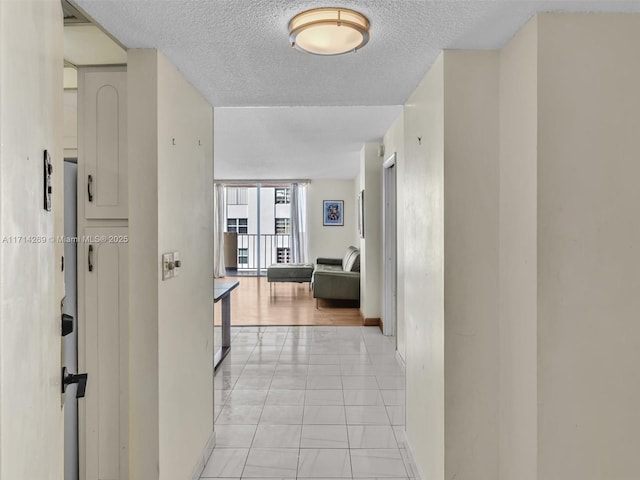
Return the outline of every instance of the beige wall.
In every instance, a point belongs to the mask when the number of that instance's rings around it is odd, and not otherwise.
[[[158,395],[158,335],[158,278],[160,274],[158,254],[158,146],[157,127],[158,117],[157,54],[155,50],[142,50],[134,49],[129,51],[127,72],[128,112],[129,166],[129,226],[130,292],[130,343],[129,347],[130,365],[130,413],[130,468],[129,473],[131,478],[158,479],[157,473],[159,464],[158,435],[159,402]]]
[[[63,99],[62,69],[63,63],[62,17],[60,3],[54,0],[0,1],[0,232],[3,240],[0,244],[0,414],[0,479],[8,480],[32,478],[57,480],[63,477],[63,416],[61,406],[61,368],[60,303],[64,294],[61,268],[62,244],[49,239],[62,233],[63,211]],[[54,167],[53,178],[54,199],[52,212],[43,210],[43,153],[45,149],[50,152]],[[33,236],[34,242],[21,241],[15,236]]]
[[[407,437],[422,478],[466,478],[494,480],[498,473],[498,314],[499,131],[498,116],[499,59],[497,52],[447,51],[442,54],[406,104],[404,122],[405,139],[404,200],[402,208],[411,214],[411,222],[404,222],[404,304],[406,325]]]
[[[500,162],[500,417],[500,479],[532,480],[537,478],[537,238],[537,124],[538,120],[537,85],[537,20],[533,19],[500,53]]]
[[[495,480],[498,474],[498,314],[499,138],[498,110],[499,78],[499,57],[496,51],[445,51],[444,56],[444,319],[445,437],[445,478],[457,477],[478,480]]]
[[[640,191],[638,187],[640,140],[640,58],[637,47],[640,42],[640,15],[605,15],[571,14],[563,15],[541,15],[538,20],[538,444],[539,479],[580,478],[586,480],[637,478],[640,472],[639,437],[640,374],[640,321],[640,267],[638,248],[640,244]]]
[[[130,133],[130,158],[137,159],[130,171],[131,287],[132,360],[131,399],[131,478],[158,479],[190,478],[195,466],[202,461],[203,450],[212,433],[213,421],[212,271],[213,260],[212,207],[213,202],[212,139],[212,108],[165,58],[154,50],[130,50],[128,58],[129,89]],[[160,253],[179,250],[182,263],[178,278],[161,281]]]
[[[413,212],[414,224],[406,222],[404,242],[407,400],[407,437],[423,478],[524,479],[583,479],[636,478],[640,465],[636,446],[640,417],[634,413],[640,401],[638,323],[640,276],[635,251],[640,239],[640,222],[637,218],[640,137],[639,57],[633,52],[640,39],[640,15],[544,14],[530,22],[501,52],[446,51],[433,67],[405,105],[405,197],[401,208]]]
[[[444,235],[444,61],[440,56],[405,105],[405,174],[404,183],[405,197],[404,208],[412,213],[412,221],[406,224],[404,244],[406,347],[406,428],[407,438],[422,479],[444,479]]]
[[[159,320],[160,463],[161,479],[187,478],[199,460],[213,430],[213,339],[212,334],[213,304],[212,299],[213,255],[213,108],[163,55],[158,55],[158,253],[179,250],[182,264],[178,278],[159,283]],[[177,145],[171,145],[173,137]]]
[[[361,260],[361,297],[360,308],[363,318],[368,319],[381,318],[382,298],[382,197],[382,167],[383,159],[378,156],[379,143],[366,143],[361,151],[359,182],[360,189],[365,191],[364,219],[365,239],[360,238]]]
[[[64,153],[65,158],[77,158],[78,141],[77,136],[78,101],[77,96],[77,89],[65,89],[63,98],[64,108],[64,116],[63,127],[64,137],[63,141]],[[65,71],[70,69],[66,68]]]
[[[404,186],[405,178],[404,127],[404,113],[401,113],[384,136],[383,142],[385,149],[384,160],[388,159],[392,154],[396,153],[396,194],[397,250],[396,266],[397,272],[397,283],[396,330],[397,350],[404,361],[406,356],[405,297],[405,252],[404,247],[406,223],[405,192]],[[382,260],[384,266],[384,251]],[[381,284],[384,285],[384,279]]]
[[[312,180],[308,186],[307,197],[307,214],[309,262],[314,263],[318,257],[329,257],[342,258],[348,246],[352,245],[357,246],[358,242],[357,232],[356,199],[354,195],[354,180]],[[323,200],[344,200],[344,227],[323,226]]]

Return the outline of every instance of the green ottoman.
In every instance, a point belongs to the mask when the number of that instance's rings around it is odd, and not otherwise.
[[[292,264],[280,263],[270,265],[267,269],[267,279],[269,283],[282,282],[296,282],[298,283],[311,282],[314,266],[313,264]]]

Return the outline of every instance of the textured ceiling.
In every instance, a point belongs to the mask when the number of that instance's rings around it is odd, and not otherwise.
[[[367,0],[144,0],[74,0],[91,16],[124,45],[130,48],[159,48],[216,108],[215,143],[227,141],[223,135],[243,141],[234,148],[216,146],[215,172],[232,172],[231,162],[239,165],[237,178],[256,178],[267,173],[264,168],[281,155],[267,159],[266,151],[273,154],[295,150],[299,156],[296,161],[311,173],[286,175],[313,178],[317,174],[327,179],[328,171],[316,172],[318,157],[312,154],[323,150],[333,132],[350,132],[348,109],[340,109],[329,126],[323,116],[313,117],[319,110],[295,110],[305,121],[306,128],[294,139],[284,127],[291,127],[290,117],[277,110],[272,112],[250,109],[233,115],[228,112],[218,114],[218,107],[345,106],[403,105],[442,49],[468,48],[483,49],[501,47],[534,13],[542,11],[601,11],[640,12],[640,0],[566,0],[544,1],[502,0],[487,1]],[[298,12],[320,6],[342,6],[363,12],[371,21],[371,40],[360,52],[335,57],[323,57],[305,54],[289,47],[287,23]],[[380,122],[391,121],[385,109],[370,111],[372,130],[363,136],[374,138],[379,133]],[[350,165],[358,162],[352,153]],[[253,125],[250,133],[244,124]],[[250,119],[259,113],[264,117]]]
[[[342,107],[326,107],[222,108],[215,109],[215,179],[277,179],[298,178],[350,179],[355,177],[359,170],[359,153],[364,142],[378,142],[395,118],[402,112],[401,106]],[[217,161],[225,158],[229,161]]]
[[[640,11],[640,2],[611,0],[509,1],[467,1],[363,0],[358,1],[294,0],[76,0],[91,16],[127,47],[158,47],[215,106],[352,105],[403,105],[442,48],[495,48],[503,45],[537,10],[609,10]],[[355,9],[365,14],[371,20],[371,41],[358,53],[332,57],[320,57],[301,53],[289,46],[287,26],[290,19],[301,10],[337,4]]]

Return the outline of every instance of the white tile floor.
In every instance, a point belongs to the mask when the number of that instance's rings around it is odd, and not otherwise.
[[[214,381],[215,390],[216,446],[201,478],[252,479],[333,479],[415,478],[413,464],[404,442],[404,370],[395,358],[394,339],[382,336],[378,327],[234,327],[232,331],[232,350],[217,371]]]

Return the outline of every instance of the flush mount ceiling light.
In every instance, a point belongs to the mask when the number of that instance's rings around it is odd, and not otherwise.
[[[369,41],[369,21],[364,15],[352,10],[341,8],[319,8],[303,12],[295,16],[289,23],[290,42],[294,48],[304,52],[320,55],[337,55],[359,50]]]

